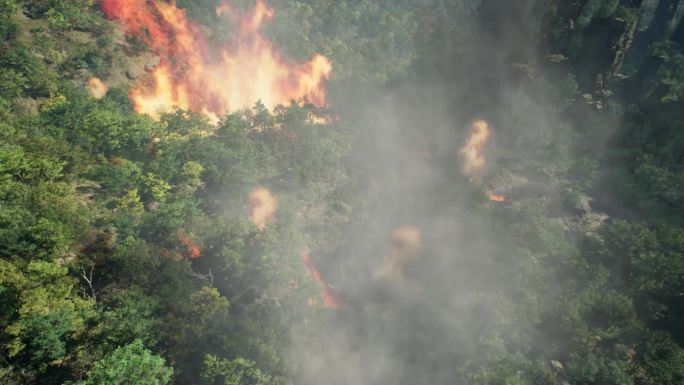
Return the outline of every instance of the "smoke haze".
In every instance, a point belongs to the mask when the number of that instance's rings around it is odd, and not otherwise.
[[[519,194],[513,202],[486,202],[485,191],[506,193],[516,187],[545,186],[541,194],[554,201],[552,181],[543,178],[541,171],[528,169],[524,162],[551,148],[562,133],[563,121],[552,105],[555,85],[534,77],[533,61],[542,59],[532,35],[542,22],[531,1],[506,3],[489,1],[482,4],[477,15],[461,15],[467,22],[458,36],[449,36],[442,53],[429,55],[449,66],[437,68],[429,65],[415,69],[417,77],[386,86],[340,81],[332,87],[331,106],[357,137],[354,155],[348,159],[348,167],[363,183],[360,189],[367,193],[363,218],[351,225],[338,250],[317,250],[319,262],[325,265],[329,281],[350,303],[344,310],[329,312],[296,335],[292,352],[299,362],[297,384],[443,384],[466,383],[465,371],[475,371],[510,351],[530,349],[519,331],[531,328],[532,315],[519,313],[522,308],[535,309],[534,304],[525,305],[524,301],[543,301],[547,298],[530,299],[525,290],[553,284],[543,276],[532,277],[544,262],[524,254],[505,232],[497,233],[490,223],[484,223],[478,210],[516,212],[507,205],[525,205],[526,196]],[[396,258],[392,230],[409,226],[421,234],[423,244],[408,261],[392,273],[383,273],[386,258]],[[467,142],[472,128],[484,142],[458,153]],[[531,276],[515,276],[509,273],[513,265]]]
[[[86,385],[108,383],[171,385],[681,385],[684,381],[684,113],[684,0],[1,0],[0,9],[0,277],[0,384]]]

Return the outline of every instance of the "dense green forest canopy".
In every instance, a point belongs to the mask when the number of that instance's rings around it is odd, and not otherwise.
[[[675,0],[270,0],[274,15],[262,31],[288,62],[298,63],[320,53],[333,64],[326,107],[296,101],[268,109],[261,102],[214,117],[180,108],[154,117],[138,113],[129,96],[164,58],[139,35],[127,34],[120,21],[106,17],[98,0],[0,0],[0,384],[140,385],[437,384],[526,385],[683,385],[684,381],[684,2]],[[218,0],[179,0],[175,3],[212,45],[234,42],[235,22],[216,11]],[[476,172],[465,172],[463,147],[480,119],[491,134]],[[253,205],[272,198],[278,208],[256,221]],[[253,0],[226,1],[236,13],[255,8]]]

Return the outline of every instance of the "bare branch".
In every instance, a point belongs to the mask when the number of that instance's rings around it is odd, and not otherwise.
[[[86,282],[91,292],[91,296],[95,301],[96,299],[96,295],[95,290],[93,286],[93,276],[94,266],[91,266],[90,269],[89,274],[86,274],[86,272],[82,265],[81,268],[82,272],[81,276]]]
[[[211,270],[210,268],[208,274],[204,274],[194,271],[193,270],[190,274],[192,277],[197,278],[204,281],[209,283],[212,287],[214,278]]]

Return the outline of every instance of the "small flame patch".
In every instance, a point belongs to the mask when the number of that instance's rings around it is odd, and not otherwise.
[[[505,195],[499,194],[489,193],[488,196],[491,201],[500,202],[507,202],[508,200],[508,199]]]
[[[186,252],[182,255],[187,258],[194,259],[199,257],[202,255],[202,251],[199,245],[180,228],[177,232],[177,236],[180,242],[186,247]]]
[[[475,120],[471,126],[471,133],[466,142],[464,147],[459,150],[459,154],[463,157],[462,173],[472,178],[477,178],[484,168],[486,164],[486,160],[482,152],[484,148],[491,136],[491,130],[487,121],[483,120]]]
[[[317,266],[308,252],[305,251],[301,253],[301,258],[311,277],[321,288],[321,295],[323,299],[323,303],[326,308],[336,310],[341,310],[344,306],[344,302],[337,292],[330,287],[323,278]],[[313,298],[309,298],[308,303],[312,306],[316,304],[316,300]]]
[[[108,91],[108,86],[100,79],[96,77],[93,77],[88,80],[87,85],[89,94],[96,99],[100,99],[104,97]]]
[[[268,188],[260,187],[254,190],[249,194],[248,201],[250,212],[249,216],[251,221],[260,229],[264,229],[269,221],[270,221],[274,218],[278,205],[278,200]]]
[[[416,227],[404,225],[394,229],[391,234],[391,245],[383,260],[382,265],[375,275],[375,279],[393,279],[402,278],[404,272],[404,268],[412,261],[416,259],[423,248],[423,243],[420,231]]]

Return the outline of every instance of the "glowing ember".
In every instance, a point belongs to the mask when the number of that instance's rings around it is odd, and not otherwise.
[[[108,87],[103,81],[96,77],[93,77],[88,80],[87,85],[89,94],[96,99],[100,99],[104,97],[108,91]]]
[[[508,199],[505,195],[490,193],[489,192],[488,196],[491,201],[500,202],[507,202],[508,200]]]
[[[410,226],[400,226],[392,231],[391,238],[391,246],[384,258],[382,266],[375,275],[375,279],[401,278],[406,265],[417,258],[423,247],[420,231],[414,227]]]
[[[254,190],[249,194],[248,201],[250,208],[250,212],[249,216],[251,220],[259,229],[263,229],[270,220],[274,217],[278,204],[277,198],[273,195],[269,189],[261,187]]]
[[[308,252],[302,252],[301,256],[303,262],[310,274],[313,280],[321,287],[324,306],[331,309],[338,310],[344,308],[344,302],[338,294],[330,287],[327,284],[320,273],[318,268],[311,257]],[[316,303],[315,299],[309,297],[308,303],[311,305],[315,305]]]
[[[328,59],[320,55],[315,55],[307,62],[295,64],[286,63],[272,43],[259,33],[263,22],[273,17],[275,11],[261,0],[257,0],[255,7],[251,15],[236,15],[231,7],[224,1],[216,10],[217,15],[229,18],[237,27],[233,41],[226,48],[212,45],[197,24],[188,19],[184,11],[176,7],[173,2],[137,0],[102,0],[101,9],[108,18],[119,20],[125,27],[128,33],[137,37],[162,59],[151,71],[152,78],[150,84],[137,86],[130,94],[135,111],[157,117],[160,112],[165,112],[178,108],[205,114],[215,121],[222,113],[250,107],[259,100],[269,109],[292,100],[308,102],[320,106],[326,103],[325,81],[331,77],[332,65]]]
[[[185,234],[183,230],[179,229],[177,232],[177,236],[180,242],[187,248],[187,252],[183,255],[187,258],[193,259],[197,258],[201,256],[201,249],[194,240]]]
[[[471,133],[464,147],[459,150],[459,154],[463,157],[464,160],[462,168],[463,173],[473,178],[477,176],[482,170],[487,162],[481,152],[491,136],[491,131],[488,122],[481,120],[475,120],[471,126]]]

